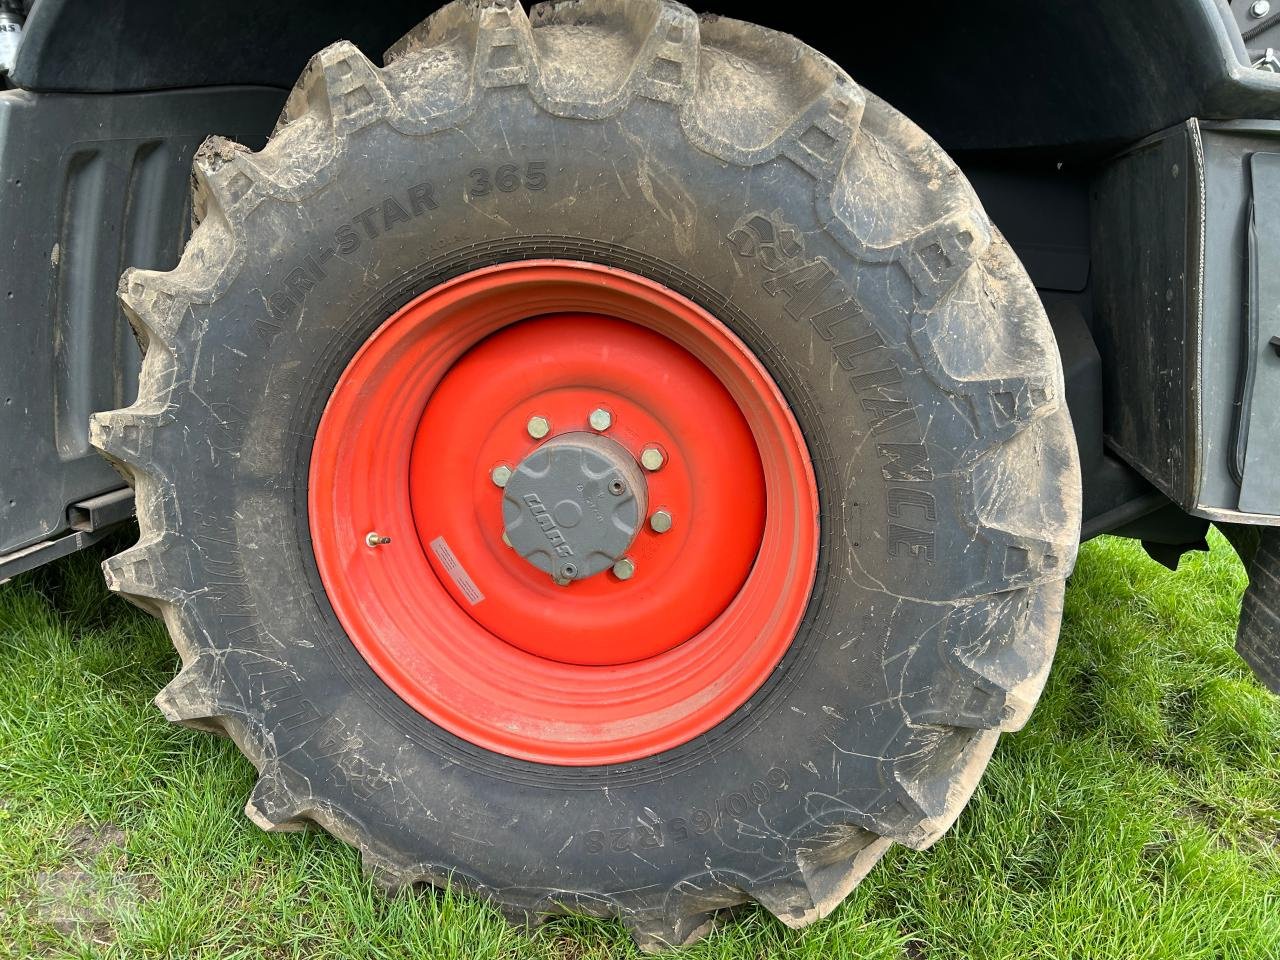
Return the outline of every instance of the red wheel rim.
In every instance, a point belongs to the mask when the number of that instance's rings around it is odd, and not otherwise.
[[[362,346],[339,379],[319,423],[309,470],[309,521],[319,573],[335,613],[360,654],[394,693],[427,718],[474,745],[524,760],[563,765],[611,764],[650,756],[704,734],[745,702],[775,669],[796,634],[814,584],[818,542],[816,485],[801,433],[775,384],[742,342],[702,308],[657,283],[620,270],[570,261],[524,261],[477,270],[430,290],[395,313]],[[662,468],[644,472],[650,513],[662,508],[674,519],[663,534],[646,524],[626,552],[636,571],[629,580],[604,572],[562,587],[503,543],[502,493],[491,477],[495,466],[517,463],[551,438],[593,431],[587,416],[593,408],[610,411],[607,437],[638,459],[647,446],[663,452]],[[528,426],[531,416],[545,417],[549,431],[535,440]]]

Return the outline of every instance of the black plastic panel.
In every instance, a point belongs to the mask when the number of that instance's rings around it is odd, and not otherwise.
[[[1198,128],[1192,124],[1140,145],[1103,171],[1095,186],[1093,246],[1096,341],[1104,361],[1105,435],[1108,443],[1158,487],[1181,504],[1191,501],[1195,451],[1190,402],[1200,291],[1202,178]]]
[[[1258,152],[1250,156],[1249,165],[1252,193],[1252,212],[1249,228],[1249,263],[1248,332],[1241,352],[1245,368],[1241,394],[1241,419],[1238,430],[1240,462],[1240,510],[1249,513],[1275,512],[1280,501],[1280,352],[1271,341],[1280,334],[1280,153]]]
[[[68,505],[122,485],[121,479],[87,442],[89,414],[131,402],[136,392],[137,346],[114,297],[118,276],[127,265],[167,269],[176,263],[184,236],[191,157],[204,137],[215,132],[260,144],[281,108],[282,94],[276,90],[229,88],[128,95],[57,95],[11,91],[0,94],[0,324],[5,338],[0,358],[0,448],[6,453],[0,477],[0,555],[66,530]]]
[[[33,90],[106,92],[234,84],[291,87],[312,54],[336,40],[350,40],[374,58],[442,3],[429,0],[384,0],[375,5],[360,5],[338,0],[133,0],[105,3],[101,0],[40,0],[25,26],[23,44],[13,74],[15,84]]]
[[[1271,216],[1280,206],[1273,193],[1280,178],[1254,162],[1260,154],[1280,153],[1280,123],[1271,121],[1191,122],[1143,142],[1110,164],[1097,179],[1094,201],[1095,334],[1103,361],[1107,442],[1156,486],[1189,511],[1212,520],[1280,524],[1280,416],[1278,408],[1280,365],[1260,331],[1280,332],[1280,290],[1276,286],[1280,223]]]
[[[774,0],[694,0],[695,9],[753,21],[794,34],[835,59],[859,81],[913,118],[952,151],[1072,146],[1095,154],[1191,118],[1280,117],[1280,78],[1245,68],[1246,51],[1225,0],[1075,0],[1051,4],[1006,0],[914,0],[910,3],[778,3]],[[375,60],[397,38],[441,4],[436,0],[394,0],[363,6],[329,0],[127,0],[40,0],[27,24],[14,79],[19,86],[41,90],[111,91],[237,83],[291,86],[311,53],[334,41],[348,38]]]

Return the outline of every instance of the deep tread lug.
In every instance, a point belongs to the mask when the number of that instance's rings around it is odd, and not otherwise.
[[[851,827],[849,839],[825,849],[812,861],[803,851],[798,859],[803,879],[815,913],[803,923],[827,917],[851,892],[892,846],[892,840]]]
[[[975,595],[1020,589],[1062,579],[1069,570],[1074,558],[1074,552],[1064,555],[1063,545],[1040,538],[1026,536],[992,526],[983,526],[978,538],[989,546],[986,585],[976,585]]]
[[[530,23],[521,5],[517,2],[495,2],[484,7],[477,12],[473,72],[474,83],[481,88],[493,88],[536,84],[537,58]]]
[[[838,174],[847,153],[856,136],[865,104],[865,99],[853,84],[837,78],[827,92],[813,104],[781,140],[781,153],[819,182],[829,182]]]
[[[528,935],[533,935],[550,920],[550,916],[546,913],[540,912],[508,904],[501,901],[496,900],[491,903],[510,926]]]
[[[162,424],[162,417],[159,413],[139,410],[133,406],[124,409],[94,414],[90,424],[90,442],[109,457],[128,466],[131,471],[155,474],[158,470],[154,457],[155,432]]]
[[[286,105],[285,116],[295,118],[310,113],[328,121],[337,137],[343,138],[396,112],[392,97],[377,67],[350,41],[340,41],[327,47],[312,58],[304,72],[305,86],[295,89]]]
[[[193,224],[197,226],[215,212],[228,224],[240,224],[263,198],[262,192],[257,189],[252,169],[246,161],[247,148],[226,138],[214,136],[204,141],[193,159],[193,185],[192,204]]]
[[[163,616],[164,605],[181,602],[183,592],[174,586],[164,570],[164,558],[171,545],[168,539],[162,536],[145,538],[132,547],[105,560],[102,565],[105,581],[108,588],[154,616]]]
[[[926,706],[912,709],[912,721],[920,724],[955,727],[976,730],[1016,731],[1024,725],[1034,705],[1034,701],[1021,694],[1022,683],[1012,689],[956,657],[952,658],[947,668],[953,677],[954,693]],[[1040,684],[1031,684],[1038,691]]]
[[[697,89],[700,34],[698,18],[688,7],[665,1],[653,5],[653,17],[631,72],[634,94],[679,106],[691,101]]]
[[[440,9],[385,52],[383,59],[388,66],[407,57],[422,55],[441,45],[456,44],[465,49],[470,58],[471,81],[474,88],[486,88],[535,83],[537,58],[528,17],[517,0],[455,0]]]
[[[915,287],[920,307],[926,309],[937,304],[954,288],[964,274],[980,260],[990,245],[992,237],[990,226],[973,209],[953,213],[930,225],[897,251],[895,256]]]
[[[224,736],[228,733],[224,724],[228,710],[219,704],[215,693],[216,685],[210,657],[199,658],[187,666],[155,696],[154,703],[169,722]]]
[[[932,363],[928,363],[932,377],[955,395],[965,398],[969,406],[969,416],[975,428],[975,435],[987,445],[1003,442],[1025,429],[1033,422],[1057,408],[1061,399],[1054,378],[1047,374],[1025,377],[996,378],[988,380],[954,380],[944,370]],[[917,334],[917,343],[924,341]]]
[[[412,889],[422,880],[410,871],[402,868],[391,862],[374,854],[367,849],[361,852],[361,863],[362,871],[376,887],[388,896],[399,896]]]
[[[621,918],[624,925],[639,950],[647,954],[657,954],[688,945],[706,936],[714,929],[717,918],[715,910],[672,916],[663,915],[653,916],[642,916],[624,913]]]
[[[785,925],[793,929],[800,929],[828,915],[837,907],[891,846],[893,841],[857,827],[835,826],[826,832],[818,849],[801,849],[796,857],[798,872],[784,878],[749,885],[748,892],[753,899]]]
[[[911,710],[912,721],[920,724],[961,727],[978,730],[1001,728],[1006,712],[1013,712],[1014,706],[1009,702],[1009,694],[999,685],[953,657],[948,669],[956,681],[954,694]]]
[[[608,88],[590,90],[575,81],[557,82],[544,75],[534,92],[542,107],[554,115],[600,120],[622,111],[636,95],[682,107],[691,102],[697,89],[700,42],[698,17],[685,6],[663,0],[633,0],[624,4],[613,0],[572,0],[537,4],[530,10],[530,18],[537,27],[553,27],[581,23],[606,24],[629,39],[632,45],[631,61]]]
[[[778,93],[785,97],[791,119],[785,127],[776,128],[764,142],[743,143],[741,131],[727,122],[721,102],[709,107],[695,103],[685,118],[686,135],[700,148],[728,162],[744,166],[763,164],[784,156],[815,178],[815,201],[823,220],[831,220],[830,191],[860,128],[866,98],[860,89],[829,61],[793,37],[726,17],[708,16],[701,20],[704,83],[716,84],[717,65],[727,57],[757,60],[789,79]],[[749,108],[743,103],[736,103],[737,109]]]
[[[999,730],[984,730],[967,737],[958,759],[944,764],[925,763],[919,772],[903,770],[900,766],[892,774],[900,792],[900,802],[904,809],[912,811],[912,823],[903,835],[892,837],[905,846],[918,851],[926,849],[939,839],[953,824],[975,789],[995,747],[999,734]],[[947,736],[956,737],[966,736],[967,732],[956,731]]]
[[[136,336],[145,352],[154,343],[171,350],[175,342],[182,312],[185,308],[176,293],[169,289],[161,274],[153,271],[130,268],[124,272],[119,282],[117,294]]]
[[[298,832],[307,828],[308,815],[303,806],[286,788],[275,771],[264,771],[260,775],[251,792],[244,809],[245,814],[253,823],[266,832]]]
[[[1243,596],[1235,649],[1252,670],[1261,683],[1274,693],[1280,695],[1280,530],[1272,527],[1238,528],[1226,530],[1244,561],[1249,578],[1249,585]],[[1244,537],[1254,541],[1252,550],[1242,549]]]

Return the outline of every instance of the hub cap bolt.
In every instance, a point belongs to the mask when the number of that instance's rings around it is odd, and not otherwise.
[[[512,473],[511,469],[507,465],[503,464],[493,468],[491,472],[491,479],[494,484],[501,488],[506,486],[511,477]]]
[[[616,562],[612,569],[614,575],[620,580],[628,580],[634,575],[635,569],[635,563],[628,557],[623,557]]]
[[[641,456],[641,463],[644,468],[649,471],[658,471],[664,464],[666,459],[662,450],[658,446],[650,445],[643,450]]]
[[[667,532],[672,528],[673,520],[671,513],[663,508],[654,512],[651,516],[649,521],[651,529],[656,533],[663,534]]]
[[[542,416],[533,416],[528,420],[527,427],[528,434],[534,439],[542,439],[550,432],[550,425],[547,419]]]
[[[601,432],[608,430],[612,425],[612,416],[610,412],[603,408],[596,408],[589,414],[589,423],[592,429]]]
[[[366,535],[365,540],[366,545],[372,548],[374,548],[391,543],[391,538],[386,536],[381,535],[376,532],[371,531]]]

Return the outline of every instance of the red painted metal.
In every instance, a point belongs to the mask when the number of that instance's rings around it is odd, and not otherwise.
[[[771,673],[792,641],[812,591],[817,555],[817,497],[812,468],[798,427],[776,386],[744,344],[706,311],[659,284],[624,271],[571,261],[523,261],[477,270],[427,292],[390,317],[360,349],[341,377],[324,411],[311,455],[309,514],[314,553],[329,600],[355,647],[392,690],[430,720],[479,746],[518,758],[563,766],[617,763],[652,755],[706,732],[743,704]],[[546,416],[554,434],[588,429],[587,414],[600,405],[614,413],[609,436],[635,454],[657,442],[668,456],[662,470],[647,473],[650,509],[669,508],[676,522],[661,536],[644,527],[629,552],[638,570],[630,581],[603,574],[561,587],[502,544],[501,492],[488,476],[497,463],[515,464],[537,445],[525,428],[530,415]],[[388,544],[369,546],[370,531],[391,538]]]
[[[560,314],[518,323],[495,334],[469,352],[448,373],[430,399],[419,427],[411,467],[410,490],[419,537],[427,543],[442,535],[472,579],[485,585],[485,602],[472,605],[433,555],[442,582],[481,625],[503,640],[540,657],[573,663],[602,665],[634,662],[670,649],[700,632],[728,605],[745,581],[759,548],[765,514],[765,490],[758,452],[747,423],[729,393],[698,359],[660,333],[629,322],[592,314]],[[676,520],[670,533],[659,535],[644,526],[628,553],[637,566],[634,578],[623,582],[605,573],[562,587],[502,543],[501,490],[490,481],[491,467],[502,462],[513,466],[538,445],[525,428],[531,414],[548,418],[553,434],[590,430],[587,414],[601,405],[612,412],[613,424],[606,435],[639,457],[646,444],[657,443],[667,454],[663,468],[646,476],[650,509],[667,508]]]

